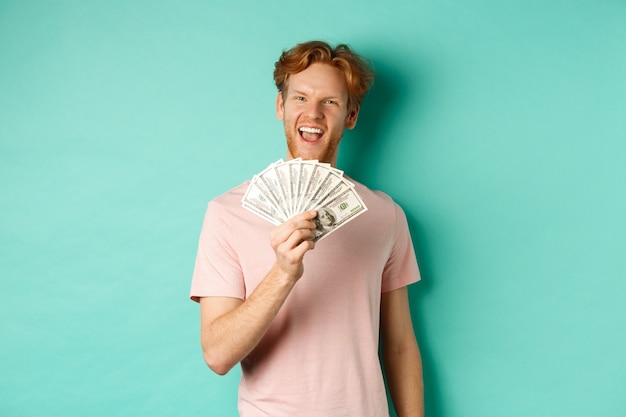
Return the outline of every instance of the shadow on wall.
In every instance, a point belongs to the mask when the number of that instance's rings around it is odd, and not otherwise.
[[[369,55],[375,65],[377,75],[375,83],[363,102],[356,128],[352,131],[347,131],[341,145],[339,167],[352,177],[374,189],[379,188],[384,189],[385,182],[402,181],[404,179],[390,178],[380,172],[382,150],[387,147],[401,147],[408,140],[416,140],[416,138],[392,138],[393,127],[399,123],[413,125],[419,125],[424,80],[418,71],[405,69],[400,66],[403,61],[402,57],[377,59],[373,56]],[[423,307],[423,301],[433,289],[433,282],[431,278],[431,256],[425,229],[415,215],[404,207],[413,239],[422,278],[421,282],[409,287],[412,316],[417,340],[420,346],[424,370],[426,415],[430,417],[444,417],[444,407],[437,376],[436,367],[428,338],[427,319]],[[406,155],[407,159],[398,163],[410,164],[410,155]]]
[[[434,288],[431,271],[433,257],[429,250],[427,234],[424,226],[412,213],[406,212],[407,219],[413,240],[414,247],[422,278],[420,282],[409,287],[409,296],[411,308],[411,314],[417,340],[419,344],[423,363],[426,415],[430,417],[441,417],[445,416],[442,393],[437,376],[437,365],[434,358],[438,357],[433,354],[428,336],[428,318],[423,307],[424,303]]]
[[[379,167],[381,163],[381,152],[386,148],[403,145],[403,141],[416,139],[393,137],[393,127],[402,124],[413,125],[419,123],[419,110],[421,102],[422,85],[423,81],[419,71],[403,68],[398,64],[404,61],[402,57],[376,57],[376,55],[367,55],[374,64],[376,75],[375,83],[364,99],[360,111],[357,125],[354,130],[347,130],[341,143],[341,148],[338,161],[341,169],[345,170],[350,176],[375,188],[381,184],[381,178],[386,179],[385,175],[380,175]],[[411,115],[411,120],[407,120],[406,115]],[[405,163],[411,162],[407,160],[398,162]],[[390,182],[395,179],[387,178]]]
[[[383,143],[381,138],[385,136],[384,129],[391,126],[394,112],[406,97],[407,93],[406,86],[403,86],[404,79],[396,74],[389,68],[376,66],[376,78],[373,86],[365,98],[361,107],[357,124],[354,130],[346,131],[341,144],[340,159],[343,155],[339,166],[352,177],[369,185],[375,184],[378,172],[377,168],[379,161],[378,157]]]

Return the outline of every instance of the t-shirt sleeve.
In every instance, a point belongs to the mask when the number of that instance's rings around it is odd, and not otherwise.
[[[411,237],[409,232],[408,223],[404,212],[398,204],[394,203],[395,217],[395,237],[391,253],[383,271],[382,292],[388,292],[408,285],[416,282],[420,280],[420,274]]]
[[[242,270],[235,251],[231,244],[232,231],[228,224],[228,213],[226,208],[220,204],[213,201],[208,204],[199,240],[195,265],[191,283],[190,298],[197,302],[201,297],[212,296],[224,296],[245,299],[245,287]]]

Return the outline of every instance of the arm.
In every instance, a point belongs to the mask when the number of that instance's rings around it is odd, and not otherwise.
[[[403,417],[424,417],[422,367],[420,354],[414,333],[409,308],[407,287],[402,288],[382,294],[381,305],[381,323],[382,357],[391,396],[398,416]]]
[[[315,211],[309,211],[296,216],[273,230],[270,236],[271,244],[276,254],[276,263],[249,297],[245,300],[226,297],[205,297],[200,300],[201,322],[201,343],[205,360],[208,366],[217,373],[223,375],[250,353],[263,336],[294,286],[303,273],[303,258],[306,252],[314,248],[313,236]]]

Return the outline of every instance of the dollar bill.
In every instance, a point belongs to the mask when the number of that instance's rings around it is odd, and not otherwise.
[[[307,210],[318,210],[318,215],[314,220],[317,226],[314,231],[316,242],[341,227],[368,209],[356,191],[353,183],[343,176],[343,172],[327,164],[316,161],[297,158],[289,161],[278,160],[253,177],[242,199],[243,207],[275,225],[279,225],[294,216]]]
[[[253,178],[242,200],[242,206],[274,224],[278,225],[287,220],[287,217],[279,211],[273,201],[269,198],[267,192],[263,189],[259,187],[261,183]]]
[[[312,194],[309,199],[305,204],[305,209],[313,208],[319,205],[323,201],[325,200],[327,195],[339,185],[347,182],[344,178],[334,171],[329,170],[324,174],[324,178],[316,185],[315,190]]]
[[[286,205],[282,190],[281,189],[280,183],[276,173],[275,166],[284,163],[280,159],[279,161],[269,166],[263,171],[255,177],[253,178],[253,182],[258,183],[258,187],[267,191],[266,196],[273,204],[276,210],[281,213],[283,218],[287,219],[289,218],[289,214],[286,209]]]
[[[343,192],[326,201],[321,205],[314,208],[318,212],[317,216],[314,220],[316,224],[316,228],[314,231],[315,236],[314,240],[317,241],[325,237],[366,211],[367,208],[354,188],[350,187]]]

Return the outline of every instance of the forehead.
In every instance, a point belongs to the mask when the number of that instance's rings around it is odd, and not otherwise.
[[[347,96],[347,87],[345,77],[341,70],[331,65],[322,63],[314,63],[304,70],[298,73],[291,75],[288,80],[288,91],[297,91],[312,94],[318,94],[326,96]]]

